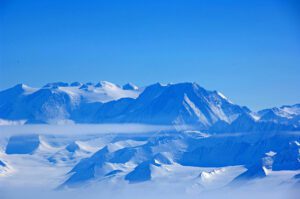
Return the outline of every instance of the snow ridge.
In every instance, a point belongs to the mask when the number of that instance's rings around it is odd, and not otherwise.
[[[90,123],[140,123],[164,125],[183,125],[190,126],[194,130],[202,130],[216,133],[221,132],[277,131],[292,131],[300,129],[300,105],[284,106],[277,108],[265,109],[256,113],[250,110],[246,107],[235,104],[221,93],[217,91],[210,91],[203,88],[196,83],[191,83],[187,82],[172,84],[164,84],[158,83],[141,88],[131,83],[120,86],[107,81],[100,81],[95,84],[90,82],[86,83],[75,82],[71,83],[59,82],[49,83],[39,89],[20,84],[6,90],[0,92],[0,125],[40,123],[57,124]]]

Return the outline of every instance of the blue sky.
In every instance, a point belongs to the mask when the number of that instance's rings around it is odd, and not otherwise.
[[[296,0],[253,0],[249,1],[231,0],[165,1],[161,0],[143,1],[120,0],[102,1],[80,1],[76,0],[62,1],[51,0],[47,1],[29,0],[1,0],[0,8],[0,90],[21,82],[34,86],[40,86],[48,82],[61,81],[71,82],[76,81],[83,82],[105,80],[120,84],[130,81],[139,85],[145,85],[157,82],[179,82],[186,81],[197,82],[206,89],[219,90],[236,103],[246,105],[255,110],[261,108],[296,103],[300,103],[300,24],[300,3]]]

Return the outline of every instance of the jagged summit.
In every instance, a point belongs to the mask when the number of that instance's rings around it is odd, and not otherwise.
[[[24,120],[28,123],[109,123],[140,123],[166,125],[187,125],[198,130],[212,130],[216,132],[260,131],[261,130],[273,131],[282,130],[295,130],[300,129],[300,105],[284,106],[278,108],[266,109],[255,113],[246,107],[235,104],[219,91],[211,91],[199,86],[196,82],[171,83],[167,84],[157,83],[147,86],[141,89],[131,83],[126,84],[121,87],[116,84],[106,81],[101,81],[95,84],[90,82],[86,83],[75,82],[71,83],[59,82],[50,83],[39,89],[34,89],[22,84],[16,86],[0,92],[0,119],[5,120]]]
[[[214,92],[206,90],[195,83],[185,82],[187,83],[170,84],[164,85],[157,83],[146,87],[139,97],[131,104],[123,115],[117,117],[127,122],[157,123],[158,124],[193,124],[205,127],[209,126],[219,120],[223,120],[230,123],[236,116],[244,111],[244,108],[232,104]]]
[[[271,119],[276,121],[280,119],[280,118],[284,118],[291,119],[300,115],[300,104],[294,104],[296,105],[289,106],[287,105],[279,107],[274,107],[269,109],[265,109],[258,112],[258,114],[262,120],[269,120]]]

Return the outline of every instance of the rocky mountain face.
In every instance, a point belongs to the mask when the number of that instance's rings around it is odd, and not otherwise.
[[[21,84],[9,89],[0,92],[0,117],[1,121],[17,121],[22,120],[25,124],[36,123],[64,124],[67,123],[137,123],[167,125],[184,125],[193,129],[202,130],[213,133],[228,132],[273,131],[291,131],[300,129],[300,105],[284,106],[277,108],[266,109],[255,113],[250,110],[246,107],[235,104],[228,100],[224,95],[217,91],[210,91],[205,89],[194,83],[163,84],[157,83],[144,88],[140,88],[131,83],[126,84],[122,87],[106,81],[102,81],[96,84],[89,83],[84,84],[76,82],[70,84],[61,82],[50,83],[39,89],[34,88]]]

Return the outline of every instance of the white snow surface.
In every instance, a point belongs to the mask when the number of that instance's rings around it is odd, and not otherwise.
[[[102,81],[95,85],[87,85],[74,87],[68,86],[70,87],[59,87],[58,89],[70,95],[74,101],[83,100],[87,102],[101,102],[103,103],[108,102],[113,100],[117,100],[121,98],[136,98],[140,95],[140,90],[137,89],[133,90],[125,90],[118,86],[110,82],[104,81]]]
[[[227,194],[231,193],[238,198],[247,198],[249,192],[260,196],[266,194],[269,198],[274,188],[277,192],[273,198],[284,199],[287,193],[292,193],[296,180],[294,176],[300,173],[300,170],[284,170],[276,171],[262,167],[267,175],[263,178],[256,178],[247,182],[247,186],[236,187],[232,189],[229,185],[237,177],[247,171],[247,167],[243,165],[232,165],[215,167],[189,166],[181,164],[176,159],[181,152],[190,150],[191,147],[206,146],[212,150],[211,139],[214,139],[214,135],[210,135],[197,131],[186,131],[182,134],[177,132],[165,133],[148,133],[120,134],[116,133],[70,134],[44,133],[39,136],[39,147],[31,154],[6,154],[5,149],[10,137],[21,134],[14,132],[7,132],[10,128],[5,128],[7,133],[0,135],[0,159],[6,166],[0,168],[0,192],[9,199],[15,199],[25,197],[38,198],[42,195],[46,198],[50,198],[57,194],[57,198],[77,198],[76,193],[86,193],[89,198],[97,198],[98,194],[111,198],[139,198],[143,195],[147,198],[163,198],[167,197],[184,198],[197,198],[199,194],[205,198],[225,198]],[[83,179],[77,182],[79,186],[70,187],[57,191],[53,191],[64,183],[75,173],[80,174],[89,174],[89,169],[81,170],[75,166],[85,159],[89,160],[85,164],[91,163],[100,164],[95,169],[95,175],[87,181]],[[150,174],[150,179],[139,183],[130,183],[124,178],[144,162],[146,166],[141,166],[140,174],[135,176],[139,178]],[[240,143],[236,137],[234,142],[226,146],[218,153],[213,152],[214,158],[220,159],[231,145]],[[216,136],[216,140],[224,139],[224,142],[215,142],[214,147],[224,147],[223,143],[229,142],[227,138]],[[107,146],[109,156],[99,156],[99,152]],[[269,158],[276,157],[276,151],[267,151],[266,154]],[[162,156],[155,158],[153,162],[151,160],[154,154],[161,154]],[[115,157],[119,161],[109,161],[109,157]],[[114,174],[105,176],[112,171],[121,171]],[[73,146],[73,150],[67,150],[67,146]],[[129,157],[133,149],[133,158]],[[294,141],[298,147],[299,141]],[[244,135],[241,139],[247,140]],[[230,141],[235,137],[229,137]],[[197,161],[197,155],[193,159]],[[231,194],[229,198],[235,198]],[[189,143],[192,139],[193,144]],[[72,169],[76,170],[69,173]],[[101,167],[102,160],[104,164]]]

